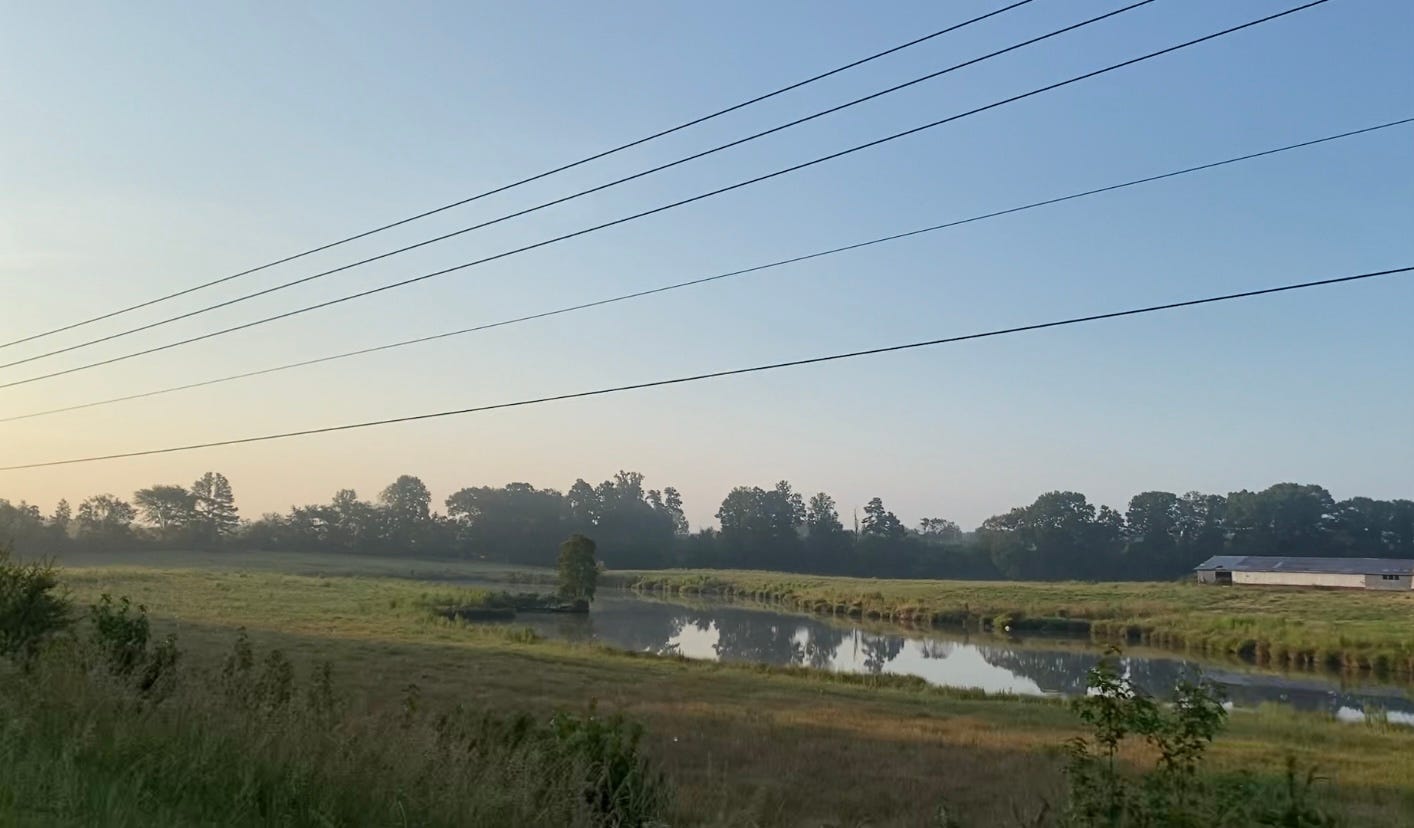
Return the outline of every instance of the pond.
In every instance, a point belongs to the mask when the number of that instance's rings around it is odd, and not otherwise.
[[[979,688],[989,692],[1036,696],[1070,696],[1085,693],[1086,673],[1103,654],[1089,639],[1053,638],[1016,639],[942,630],[916,630],[776,611],[767,606],[716,600],[673,601],[620,590],[602,591],[587,616],[521,614],[515,622],[551,639],[598,642],[621,649],[709,660],[804,666],[844,672],[913,675],[941,686]],[[1222,688],[1233,708],[1251,708],[1271,701],[1352,721],[1362,719],[1366,711],[1381,711],[1390,721],[1414,725],[1414,703],[1409,685],[1352,679],[1336,674],[1270,672],[1236,662],[1203,662],[1153,649],[1129,649],[1121,660],[1124,672],[1148,693],[1165,698],[1178,681],[1200,675]]]

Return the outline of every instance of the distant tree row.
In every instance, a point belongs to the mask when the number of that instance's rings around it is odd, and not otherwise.
[[[55,553],[74,545],[123,548],[135,546],[170,547],[212,547],[233,539],[242,527],[231,485],[224,475],[208,471],[188,488],[173,484],[159,484],[135,492],[131,502],[106,493],[85,498],[75,513],[67,500],[60,500],[51,515],[45,518],[37,507],[22,501],[17,505],[0,498],[0,543],[12,543],[24,552]]]
[[[1213,554],[1414,558],[1414,501],[1353,498],[1338,502],[1321,486],[1281,483],[1258,492],[1242,490],[1227,495],[1149,491],[1131,497],[1125,512],[1093,504],[1077,492],[1048,492],[1031,504],[988,518],[972,533],[943,518],[926,518],[910,529],[876,497],[845,525],[835,500],[824,491],[805,497],[784,480],[769,489],[742,486],[730,490],[715,513],[719,527],[690,532],[677,489],[645,489],[643,474],[623,471],[595,486],[582,479],[563,492],[522,483],[464,488],[444,499],[444,511],[433,511],[431,493],[419,478],[404,474],[368,502],[351,489],[339,490],[328,504],[302,506],[242,523],[227,478],[213,471],[189,486],[157,485],[135,492],[131,503],[105,493],[83,500],[75,514],[63,500],[47,518],[34,506],[0,500],[0,541],[37,554],[61,551],[68,545],[107,547],[215,547],[464,558],[553,567],[559,542],[575,532],[595,539],[600,557],[610,568],[737,568],[880,577],[1047,580],[1062,579],[1146,579],[1179,577]]]
[[[245,543],[271,549],[312,549],[357,553],[402,553],[470,558],[519,564],[554,565],[557,546],[567,536],[577,532],[593,536],[600,549],[612,549],[617,567],[662,567],[678,536],[688,531],[680,494],[674,489],[645,490],[641,473],[622,472],[596,486],[579,479],[566,493],[522,483],[461,489],[444,500],[445,513],[432,512],[430,492],[419,478],[404,475],[383,490],[374,502],[362,501],[354,490],[340,490],[330,504],[295,507],[286,515],[268,514],[246,527]]]

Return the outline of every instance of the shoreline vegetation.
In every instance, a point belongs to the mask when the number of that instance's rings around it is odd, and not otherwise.
[[[1007,633],[1087,635],[1097,642],[1139,644],[1176,651],[1237,658],[1262,666],[1414,676],[1414,594],[1283,588],[1220,587],[1176,582],[1005,582],[866,579],[748,571],[677,570],[606,572],[603,585],[676,596],[707,596],[765,602],[808,613],[890,622],[914,627],[971,629]]]

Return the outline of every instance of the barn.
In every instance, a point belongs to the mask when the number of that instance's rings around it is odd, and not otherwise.
[[[1414,590],[1414,559],[1237,556],[1214,556],[1195,568],[1199,583],[1221,584],[1328,587],[1382,590]]]

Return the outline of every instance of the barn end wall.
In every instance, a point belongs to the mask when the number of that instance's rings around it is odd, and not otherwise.
[[[1365,588],[1373,590],[1408,591],[1414,588],[1414,578],[1402,575],[1395,579],[1386,580],[1382,575],[1365,575]]]

